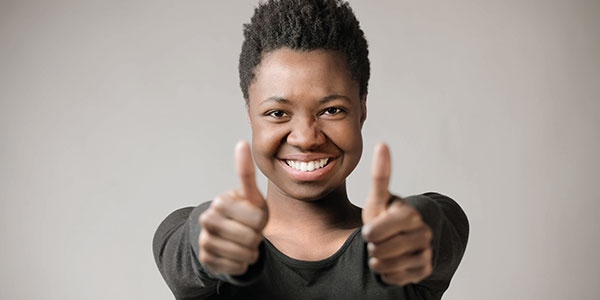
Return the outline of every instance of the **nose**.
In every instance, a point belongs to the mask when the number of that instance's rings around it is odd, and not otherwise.
[[[290,133],[287,137],[287,143],[291,145],[306,151],[315,149],[322,145],[327,141],[318,123],[318,121],[311,118],[302,118],[304,119],[299,119],[294,122],[293,127]]]

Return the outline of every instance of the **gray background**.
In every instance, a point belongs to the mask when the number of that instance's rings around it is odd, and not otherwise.
[[[151,240],[158,223],[174,209],[198,204],[237,185],[232,159],[235,141],[251,138],[237,77],[237,61],[242,39],[241,24],[249,20],[256,1],[1,1],[0,11],[0,299],[172,299],[156,268],[151,253]],[[467,253],[444,299],[596,299],[600,293],[599,233],[600,185],[600,1],[459,1],[350,1],[370,42],[372,68],[363,160],[348,180],[352,202],[362,206],[367,192],[372,148],[377,141],[387,141],[393,153],[392,192],[405,195],[437,190],[456,199],[468,213],[472,228]],[[265,178],[259,178],[264,192]]]

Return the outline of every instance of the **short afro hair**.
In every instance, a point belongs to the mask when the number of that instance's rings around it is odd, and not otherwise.
[[[249,98],[248,89],[255,76],[255,68],[259,65],[264,54],[285,47],[301,51],[307,51],[320,49],[337,51],[344,55],[352,77],[358,83],[361,99],[367,92],[368,82],[370,75],[370,63],[368,57],[368,45],[357,19],[347,2],[340,0],[269,0],[258,5],[250,22],[244,25],[244,40],[239,60],[239,67],[240,85],[244,98],[247,102]]]

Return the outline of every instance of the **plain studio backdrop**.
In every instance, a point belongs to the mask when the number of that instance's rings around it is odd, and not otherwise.
[[[232,160],[235,141],[251,138],[238,81],[237,64],[242,41],[242,23],[248,22],[257,1],[1,1],[0,8],[0,299],[172,299],[155,265],[151,249],[152,235],[159,224],[173,209],[196,205],[238,185]],[[372,72],[368,101],[368,117],[363,130],[365,148],[362,161],[347,181],[352,202],[362,207],[366,198],[373,145],[380,140],[389,143],[393,157],[391,191],[404,196],[436,190],[455,199],[466,211],[472,228],[466,254],[444,299],[596,299],[600,293],[600,223],[597,218],[600,211],[600,1],[350,1],[369,41]],[[259,185],[264,193],[267,179],[260,176]]]

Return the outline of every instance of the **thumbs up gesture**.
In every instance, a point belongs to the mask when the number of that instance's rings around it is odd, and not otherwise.
[[[258,248],[262,239],[262,231],[267,223],[268,217],[268,212],[266,203],[256,184],[254,165],[248,143],[244,141],[237,143],[235,153],[235,165],[240,182],[241,188],[229,191],[215,198],[208,209],[200,215],[199,222],[202,227],[198,242],[199,246],[198,260],[211,272],[232,275],[241,275],[245,273],[250,265],[256,262],[259,256]]]
[[[367,243],[367,247],[370,258],[369,265],[374,272],[380,274],[383,281],[391,285],[402,285],[419,282],[431,274],[432,270],[432,255],[431,242],[433,234],[428,225],[424,223],[419,212],[401,198],[390,195],[388,187],[391,171],[391,161],[389,148],[384,144],[379,144],[375,147],[372,170],[372,187],[365,206],[362,212],[363,224],[362,234],[364,239]]]

